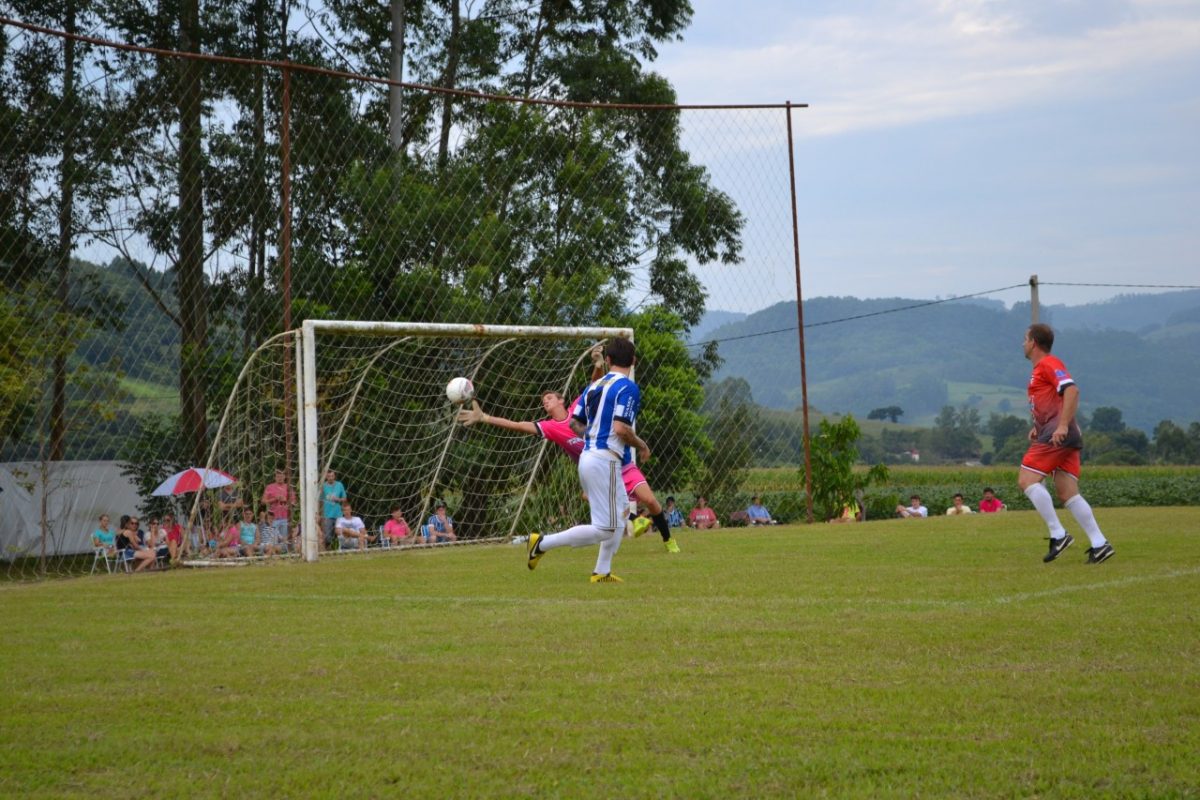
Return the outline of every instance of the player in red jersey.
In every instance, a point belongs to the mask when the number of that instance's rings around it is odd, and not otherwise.
[[[1049,550],[1043,560],[1047,563],[1056,559],[1073,541],[1073,537],[1063,528],[1055,512],[1053,500],[1041,481],[1052,474],[1059,498],[1091,540],[1087,563],[1098,564],[1112,556],[1114,551],[1097,524],[1091,508],[1078,490],[1082,434],[1076,421],[1079,399],[1078,388],[1062,361],[1051,354],[1055,334],[1048,325],[1034,324],[1027,329],[1023,346],[1025,356],[1034,365],[1027,392],[1034,426],[1029,431],[1030,446],[1021,463],[1019,485],[1048,526],[1050,537]]]

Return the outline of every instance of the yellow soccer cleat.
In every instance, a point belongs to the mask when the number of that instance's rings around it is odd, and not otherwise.
[[[637,517],[632,522],[632,526],[634,538],[638,538],[647,532],[651,526],[651,520],[644,517]]]
[[[528,560],[527,565],[529,570],[534,570],[538,562],[544,553],[537,549],[538,542],[543,538],[541,534],[535,532],[530,534],[528,541]]]
[[[605,574],[592,574],[590,578],[590,583],[623,583],[623,579],[611,573]]]
[[[664,544],[665,548],[668,553],[680,553],[680,549],[677,543],[674,538],[672,538],[667,540]]]

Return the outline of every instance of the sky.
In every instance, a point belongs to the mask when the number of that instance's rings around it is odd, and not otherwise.
[[[1189,0],[921,0],[904,2],[776,0],[692,0],[694,19],[681,41],[663,44],[650,68],[669,78],[682,104],[808,102],[809,108],[793,112],[803,296],[948,297],[1026,282],[1035,273],[1041,282],[1200,285],[1200,2]],[[1042,286],[1041,303],[1074,305],[1147,290]],[[994,295],[1008,302],[1029,299],[1028,288]],[[788,276],[763,276],[785,291]],[[709,307],[752,311],[715,299]]]

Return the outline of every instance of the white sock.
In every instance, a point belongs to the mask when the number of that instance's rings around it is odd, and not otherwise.
[[[622,531],[618,530],[613,530],[608,538],[601,542],[594,572],[601,575],[610,573],[612,560],[620,546],[622,539]]]
[[[562,532],[545,536],[538,544],[538,549],[542,552],[560,547],[568,546],[576,548],[596,544],[605,540],[612,531],[607,529],[601,529],[591,525],[577,525]]]
[[[1025,495],[1027,496],[1048,526],[1051,538],[1060,539],[1066,535],[1066,531],[1059,521],[1055,511],[1052,497],[1040,482],[1031,485],[1024,490]]]
[[[1064,506],[1073,516],[1088,536],[1093,548],[1102,547],[1107,542],[1096,521],[1091,507],[1082,496],[1077,494],[1067,501]]]

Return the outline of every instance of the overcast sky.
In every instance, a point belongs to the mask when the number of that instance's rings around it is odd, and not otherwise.
[[[1200,3],[1195,0],[837,0],[691,0],[696,14],[682,41],[663,46],[652,68],[670,78],[682,103],[805,102],[812,106],[794,115],[804,296],[828,295],[941,297],[1023,282],[1034,272],[1044,281],[1200,285]],[[1041,302],[1074,304],[1105,298],[1125,290],[1045,287]],[[999,297],[1010,302],[1029,297],[1018,290]]]

